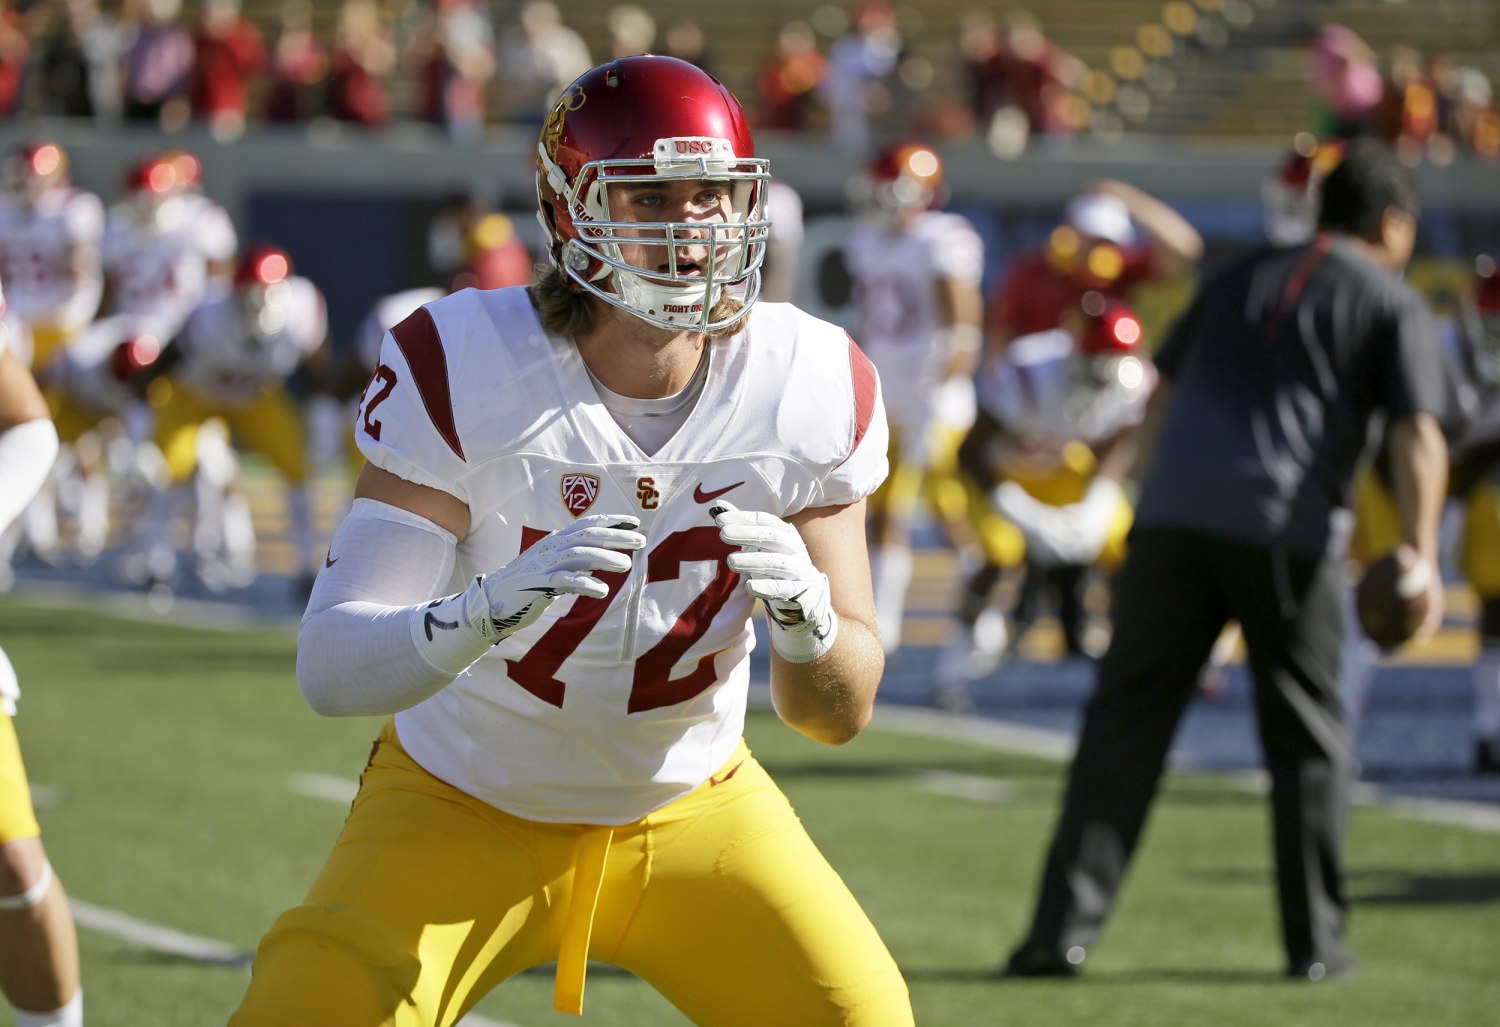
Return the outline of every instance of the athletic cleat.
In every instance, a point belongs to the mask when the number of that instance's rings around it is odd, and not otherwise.
[[[1001,976],[1022,978],[1037,977],[1071,978],[1077,975],[1086,955],[1081,946],[1074,946],[1064,953],[1048,947],[1027,943],[1014,950],[1002,969]]]

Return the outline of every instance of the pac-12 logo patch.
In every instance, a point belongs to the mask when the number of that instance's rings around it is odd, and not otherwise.
[[[599,486],[599,478],[593,475],[580,473],[571,473],[563,476],[560,483],[561,498],[565,506],[574,517],[580,516],[588,510],[597,497]]]

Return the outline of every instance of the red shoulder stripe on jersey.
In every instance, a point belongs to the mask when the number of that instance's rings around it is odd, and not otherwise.
[[[875,368],[848,333],[849,352],[855,403],[855,428],[850,453],[857,449],[870,424],[874,413],[877,388],[877,376]]]
[[[437,329],[429,311],[424,307],[420,307],[392,329],[392,335],[407,362],[432,424],[443,439],[461,460],[466,460],[456,429],[452,405],[446,358]]]

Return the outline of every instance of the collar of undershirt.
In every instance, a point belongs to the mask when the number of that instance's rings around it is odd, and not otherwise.
[[[695,401],[701,393],[705,384],[709,365],[709,345],[706,344],[694,373],[688,384],[677,393],[665,397],[653,398],[640,398],[623,396],[608,389],[584,362],[585,369],[606,408],[616,414],[632,416],[663,417],[677,413]]]

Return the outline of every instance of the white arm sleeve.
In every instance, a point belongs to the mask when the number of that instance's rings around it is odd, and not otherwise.
[[[59,449],[58,437],[52,421],[42,418],[20,423],[0,433],[0,531],[9,526],[38,492],[51,470]]]
[[[494,645],[489,603],[477,582],[464,592],[441,597],[448,587],[455,561],[456,537],[431,521],[397,507],[367,499],[357,499],[331,542],[327,565],[316,581],[299,632],[297,671],[298,685],[313,711],[326,716],[386,715],[412,706],[441,690]]]

